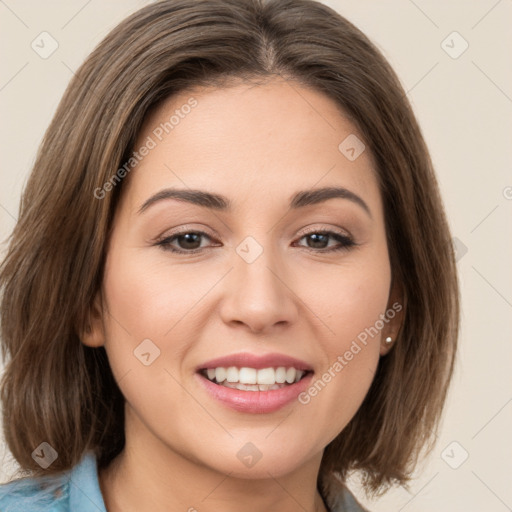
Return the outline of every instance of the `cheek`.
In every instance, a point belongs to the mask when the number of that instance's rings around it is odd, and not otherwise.
[[[184,265],[170,265],[165,255],[146,249],[117,248],[110,253],[105,270],[104,287],[109,312],[105,326],[107,332],[105,346],[112,370],[129,402],[147,405],[151,403],[145,390],[158,389],[160,399],[172,403],[181,394],[177,381],[183,380],[181,364],[198,339],[210,316],[204,314],[204,306],[221,273],[208,270],[203,271]],[[159,411],[162,402],[154,404]]]
[[[161,405],[178,404],[183,411],[189,402],[180,385],[179,363],[190,348],[191,342],[197,338],[201,327],[194,319],[194,307],[214,283],[197,273],[180,271],[152,258],[149,250],[144,253],[139,249],[125,248],[109,253],[104,278],[104,290],[108,308],[105,347],[112,371],[126,400],[143,419],[152,418],[151,423],[168,422],[169,410]],[[194,412],[199,416],[202,411]]]
[[[386,310],[389,295],[391,274],[388,260],[381,257],[373,259],[366,258],[359,261],[355,259],[349,264],[315,273],[315,287],[307,286],[304,281],[304,295],[312,310],[325,325],[324,333],[327,335],[322,337],[326,342],[329,355],[348,349],[352,340],[358,337],[364,341],[366,332],[369,339],[377,339],[377,351],[383,325],[379,320]],[[379,331],[376,335],[374,328],[376,324]],[[368,335],[369,329],[373,335]]]
[[[387,261],[378,259],[372,264],[368,261],[363,265],[354,265],[349,268],[341,268],[335,273],[330,272],[329,276],[318,275],[315,281],[322,290],[315,293],[310,292],[307,299],[312,311],[321,312],[321,319],[324,325],[321,329],[322,335],[318,335],[318,340],[322,347],[324,363],[321,370],[314,378],[311,385],[299,399],[315,418],[326,418],[325,424],[329,426],[325,439],[333,439],[347,424],[360,406],[372,382],[378,364],[382,329],[386,325],[381,318],[385,315],[388,300],[390,281],[390,270]]]
[[[125,330],[129,332],[134,339],[152,337],[159,339],[172,335],[173,330],[178,330],[179,325],[184,319],[194,315],[194,308],[200,300],[212,287],[219,278],[216,274],[188,270],[178,265],[170,266],[163,257],[152,258],[150,253],[143,254],[141,250],[126,250],[118,256],[113,255],[105,275],[105,289],[111,314]]]

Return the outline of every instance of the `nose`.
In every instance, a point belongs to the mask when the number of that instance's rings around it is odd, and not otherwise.
[[[296,322],[299,315],[298,305],[300,301],[293,289],[293,282],[289,283],[291,274],[273,251],[265,249],[254,261],[246,260],[237,253],[233,255],[234,267],[224,281],[224,295],[220,311],[222,319],[226,324],[244,326],[252,332],[262,334],[269,333],[280,325],[282,329]]]

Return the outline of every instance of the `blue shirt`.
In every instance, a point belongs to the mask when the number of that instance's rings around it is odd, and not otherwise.
[[[54,477],[24,478],[0,485],[0,512],[107,512],[100,489],[95,456],[93,452],[87,452],[78,464],[63,474]]]
[[[98,475],[96,458],[93,452],[86,452],[80,462],[71,469],[57,476],[33,478],[23,478],[9,482],[0,485],[0,512],[107,512],[100,489]],[[364,510],[346,487],[332,479],[329,485],[326,500],[328,506],[331,512],[364,512]]]

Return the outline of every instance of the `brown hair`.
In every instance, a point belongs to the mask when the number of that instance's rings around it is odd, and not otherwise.
[[[95,451],[100,468],[106,465],[124,448],[124,399],[111,372],[104,348],[88,348],[81,341],[94,297],[101,286],[107,244],[123,181],[98,200],[96,193],[128,159],[144,119],[162,100],[180,91],[202,86],[226,86],[233,80],[266,80],[279,77],[311,87],[333,99],[359,130],[375,162],[383,202],[393,280],[402,287],[403,323],[392,351],[380,361],[374,381],[360,409],[348,425],[325,449],[318,478],[335,473],[346,479],[349,470],[361,470],[367,492],[376,492],[397,483],[405,485],[423,447],[429,447],[440,417],[453,368],[459,321],[459,297],[455,261],[448,227],[427,148],[400,82],[380,52],[357,28],[333,10],[312,0],[166,0],[144,7],[119,24],[90,55],[73,77],[45,134],[21,200],[19,218],[11,237],[6,257],[0,268],[2,357],[7,361],[1,385],[4,434],[11,452],[23,470],[33,475],[57,473],[76,465],[86,449]],[[49,469],[41,470],[30,454],[44,440],[60,453]]]

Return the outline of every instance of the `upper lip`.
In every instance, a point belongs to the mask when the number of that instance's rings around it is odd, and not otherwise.
[[[208,361],[203,363],[197,367],[196,371],[220,367],[235,367],[239,368],[246,367],[258,369],[284,367],[292,367],[300,370],[309,371],[313,370],[312,366],[301,360],[284,354],[274,353],[259,355],[243,352],[220,357]]]

